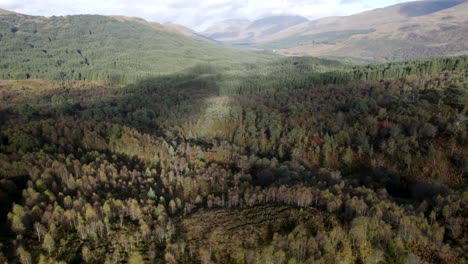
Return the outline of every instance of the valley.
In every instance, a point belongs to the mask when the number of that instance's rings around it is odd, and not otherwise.
[[[0,263],[306,263],[467,263],[468,145],[466,114],[468,107],[468,58],[465,54],[466,36],[462,23],[433,35],[435,39],[445,33],[458,41],[456,48],[426,53],[402,40],[395,47],[383,37],[370,42],[379,48],[371,54],[372,47],[359,44],[359,49],[351,45],[371,36],[380,36],[385,28],[362,26],[352,17],[326,19],[312,22],[300,16],[264,19],[256,22],[234,21],[201,34],[174,24],[148,22],[142,19],[122,16],[80,15],[49,17],[31,16],[0,10]],[[450,15],[459,22],[467,4],[456,0],[442,5],[437,4],[414,9],[414,2],[398,13],[385,13],[412,21],[387,22],[409,32],[416,28],[409,15],[423,25],[427,16],[442,17]],[[245,41],[244,31],[236,31],[235,26],[257,30],[248,43],[256,49],[232,47],[233,42]],[[310,33],[275,38],[291,28],[305,30],[306,24]],[[320,57],[282,56],[277,53],[312,54],[320,46]]]
[[[230,21],[222,22],[207,29],[203,34],[223,43],[236,45],[240,44],[274,51],[281,54],[290,55],[309,55],[327,57],[350,58],[364,60],[391,61],[433,56],[466,54],[467,33],[468,2],[461,0],[448,1],[432,0],[426,0],[399,4],[369,11],[349,16],[337,17],[329,17],[316,20],[311,20],[294,16],[273,16],[251,22],[235,23],[230,27]]]

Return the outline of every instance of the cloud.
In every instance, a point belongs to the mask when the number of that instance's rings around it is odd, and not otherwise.
[[[363,1],[361,0],[341,0],[342,1],[339,3],[343,4],[357,3],[356,2],[358,3]]]
[[[101,0],[0,0],[0,8],[26,14],[47,16],[58,15],[89,14],[120,15],[141,17],[149,21],[166,22],[175,22],[199,30],[203,29],[214,23],[227,19],[243,18],[254,19],[268,15],[283,14],[296,14],[304,16],[310,19],[314,19],[327,16],[346,15],[409,0],[200,0],[196,1],[190,0]]]

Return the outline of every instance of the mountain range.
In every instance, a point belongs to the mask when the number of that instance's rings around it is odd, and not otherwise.
[[[158,61],[169,57],[181,61],[189,57],[189,61],[203,61],[193,54],[203,54],[212,58],[212,49],[220,54],[241,52],[223,48],[220,46],[239,47],[270,52],[285,55],[300,56],[307,55],[330,58],[345,58],[369,61],[388,61],[437,56],[459,55],[468,53],[468,0],[427,0],[399,4],[349,16],[324,18],[312,21],[304,17],[293,15],[270,16],[251,21],[243,19],[233,19],[214,24],[203,32],[199,32],[178,24],[149,22],[140,18],[120,16],[90,16],[44,17],[30,16],[0,9],[0,40],[4,42],[0,49],[5,50],[11,44],[11,49],[31,49],[31,45],[43,55],[41,50],[47,50],[52,43],[43,42],[43,38],[50,38],[53,30],[57,34],[68,31],[67,27],[80,27],[80,32],[91,31],[95,24],[86,20],[98,20],[103,19],[115,26],[104,28],[103,36],[114,36],[118,39],[146,39],[138,45],[144,43],[152,46],[144,50],[138,49],[133,42],[129,47],[134,47],[135,52],[148,52],[148,57],[159,57]],[[73,35],[68,38],[71,42],[78,43],[74,38],[79,36]],[[119,26],[125,26],[127,32],[118,31]],[[128,48],[120,54],[133,54]],[[18,50],[20,58],[25,56],[23,50]],[[16,55],[10,51],[3,56]],[[184,46],[194,48],[189,52]],[[71,20],[79,26],[70,25]],[[169,48],[169,53],[162,46]],[[159,71],[166,71],[166,66]],[[98,41],[97,37],[90,41]],[[40,33],[33,33],[36,29]],[[150,37],[156,34],[156,38]],[[175,63],[181,65],[186,63]]]
[[[433,56],[465,54],[468,50],[468,2],[464,0],[433,0],[427,1],[408,2],[344,17],[329,17],[311,21],[301,16],[272,16],[253,21],[243,20],[227,20],[212,26],[203,32],[205,36],[230,45],[240,45],[273,50],[279,53],[289,55],[306,55],[336,57],[349,57],[373,60],[394,60]]]

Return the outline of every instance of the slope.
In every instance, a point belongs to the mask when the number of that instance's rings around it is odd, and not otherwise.
[[[294,26],[308,22],[308,19],[300,16],[284,15],[282,16],[271,16],[262,18],[254,21],[242,20],[229,20],[223,21],[209,28],[205,31],[202,34],[215,40],[235,44],[244,44],[261,42],[270,36]]]
[[[370,11],[347,17],[338,17],[322,19],[310,22],[306,25],[300,25],[279,33],[263,41],[263,47],[278,49],[280,53],[318,55],[348,57],[355,57],[378,60],[391,60],[433,56],[465,54],[468,50],[467,40],[468,24],[466,18],[468,14],[468,3],[464,1],[421,1],[396,5]]]
[[[268,18],[237,28],[233,31],[231,27],[225,28],[218,26],[208,31],[208,35],[220,41],[231,44],[242,44],[264,49],[270,49],[282,54],[291,55],[305,55],[335,57],[349,57],[370,60],[396,60],[435,56],[467,54],[468,48],[468,19],[468,2],[464,0],[432,0],[404,3],[377,9],[345,17],[329,17],[313,21],[302,20],[291,16],[283,19],[276,17]]]
[[[84,15],[61,17],[38,17],[16,14],[0,15],[0,78],[5,79],[41,78],[54,79],[96,80],[111,83],[131,83],[148,76],[173,73],[201,64],[231,66],[240,65],[245,62],[255,62],[267,57],[249,52],[225,48],[171,32],[162,25],[155,23],[150,23],[138,18],[110,17],[91,15]]]

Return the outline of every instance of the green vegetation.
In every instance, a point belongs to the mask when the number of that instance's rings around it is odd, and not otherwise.
[[[50,80],[0,80],[0,218],[0,262],[41,263],[384,263],[465,263],[467,259],[467,231],[468,193],[466,188],[468,157],[466,112],[468,108],[468,56],[366,65],[355,65],[317,58],[279,58],[228,50],[200,43],[213,61],[201,64],[189,59],[160,76],[140,63],[143,74],[128,70],[139,57],[123,61],[119,81],[104,79],[99,82],[78,80],[67,75],[60,81],[52,75],[39,76]],[[217,51],[227,54],[244,54],[233,61],[216,60]],[[58,70],[44,63],[41,73],[52,74]],[[15,70],[18,75],[26,74],[24,63],[17,63]],[[95,66],[96,72],[104,72],[109,69],[102,63]],[[119,23],[109,18],[89,17],[112,24]],[[41,61],[41,56],[31,56],[30,61]],[[57,49],[67,49],[64,41]],[[12,58],[8,51],[0,56]],[[86,64],[76,68],[84,72]]]
[[[128,84],[153,76],[168,74],[192,67],[198,64],[209,64],[213,66],[222,68],[231,67],[235,68],[245,63],[251,63],[267,60],[268,56],[236,50],[231,50],[209,44],[201,40],[190,39],[177,34],[154,28],[151,24],[128,20],[120,20],[112,17],[94,16],[89,15],[47,18],[18,15],[0,15],[0,79],[43,79],[66,80],[90,80],[116,84]]]

